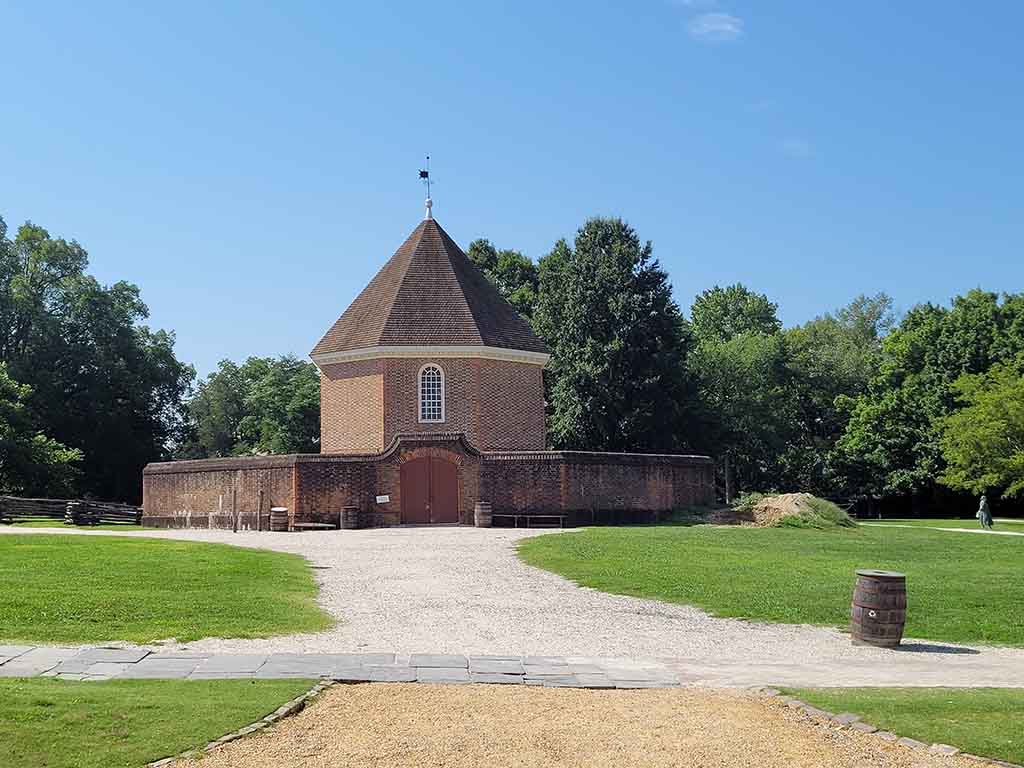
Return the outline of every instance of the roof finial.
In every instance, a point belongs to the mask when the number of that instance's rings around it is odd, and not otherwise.
[[[430,163],[430,156],[426,155],[426,169],[421,169],[419,172],[419,177],[425,184],[427,191],[427,197],[425,203],[426,209],[425,216],[425,220],[432,220],[432,202],[430,194],[430,188],[431,182],[429,169]]]

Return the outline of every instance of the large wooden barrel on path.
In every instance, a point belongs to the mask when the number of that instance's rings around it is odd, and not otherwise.
[[[475,503],[474,512],[474,522],[476,527],[492,527],[492,506],[490,502],[479,501]]]
[[[900,644],[904,629],[907,608],[906,577],[901,573],[869,569],[856,570],[857,578],[851,609],[851,636],[854,644],[893,648]]]
[[[270,531],[280,532],[287,531],[289,526],[288,509],[283,507],[272,507],[270,510],[269,527]]]
[[[358,506],[343,506],[341,514],[340,525],[341,529],[352,530],[359,528],[359,510]]]

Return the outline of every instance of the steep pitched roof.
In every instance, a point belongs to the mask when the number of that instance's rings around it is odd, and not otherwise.
[[[481,346],[546,354],[547,348],[534,334],[528,324],[500,294],[434,219],[424,219],[313,349],[312,357],[380,346]]]

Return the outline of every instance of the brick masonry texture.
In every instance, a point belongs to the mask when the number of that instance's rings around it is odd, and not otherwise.
[[[384,360],[369,360],[322,366],[321,374],[321,451],[325,453],[357,453],[382,452],[386,444],[384,429]]]
[[[321,380],[321,447],[323,454],[381,452],[398,434],[435,434],[463,432],[473,445],[484,451],[541,450],[545,443],[545,421],[542,367],[534,364],[466,357],[462,358],[394,358],[323,365]],[[421,423],[418,418],[419,395],[418,382],[420,369],[428,363],[440,367],[444,373],[446,414],[444,423]]]
[[[570,452],[479,452],[462,433],[398,435],[382,453],[357,455],[304,455],[219,459],[151,464],[144,472],[144,524],[163,527],[234,527],[255,528],[261,489],[264,507],[259,510],[260,528],[268,528],[269,506],[287,506],[294,522],[324,522],[336,524],[343,506],[358,506],[366,525],[396,525],[401,523],[401,464],[425,456],[451,462],[457,466],[460,520],[472,524],[474,503],[479,500],[491,501],[495,513],[524,512],[565,514],[571,523],[642,521],[682,506],[710,503],[713,499],[713,465],[708,457]],[[387,503],[376,503],[379,494],[391,497]]]

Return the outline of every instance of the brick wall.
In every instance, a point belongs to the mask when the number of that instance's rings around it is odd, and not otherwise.
[[[375,453],[383,450],[387,442],[384,432],[384,360],[371,360],[326,365],[321,368],[321,453]]]
[[[386,444],[397,434],[465,433],[470,443],[480,450],[539,450],[545,446],[544,396],[541,365],[470,358],[412,359],[394,358],[385,360],[385,403],[384,432]],[[445,423],[420,423],[418,416],[418,380],[420,369],[427,363],[439,366],[445,373]]]
[[[574,524],[605,522],[638,522],[654,518],[657,514],[692,505],[710,504],[714,501],[713,464],[708,457],[699,456],[566,452],[510,453],[484,455],[481,467],[481,487],[491,502],[495,513],[525,511],[566,514]]]
[[[143,474],[143,525],[158,527],[198,527],[233,528],[237,522],[240,528],[257,528],[257,509],[261,516],[259,528],[267,529],[269,525],[269,508],[280,505],[291,510],[294,505],[295,456],[277,456],[172,462],[148,465]],[[260,508],[260,490],[263,504]]]
[[[356,505],[373,524],[392,525],[401,523],[401,464],[427,455],[457,464],[460,520],[471,524],[475,501],[490,500],[495,512],[547,512],[565,514],[575,523],[644,521],[669,510],[713,501],[713,465],[708,457],[570,452],[512,452],[480,454],[461,434],[403,435],[386,452],[373,455],[306,455],[220,459],[152,464],[144,472],[144,524],[168,527],[233,527],[232,498],[241,527],[254,527],[260,489],[264,492],[261,527],[266,529],[269,506],[286,506],[298,522],[336,522],[342,506]],[[391,496],[387,503],[376,503],[378,495]]]

